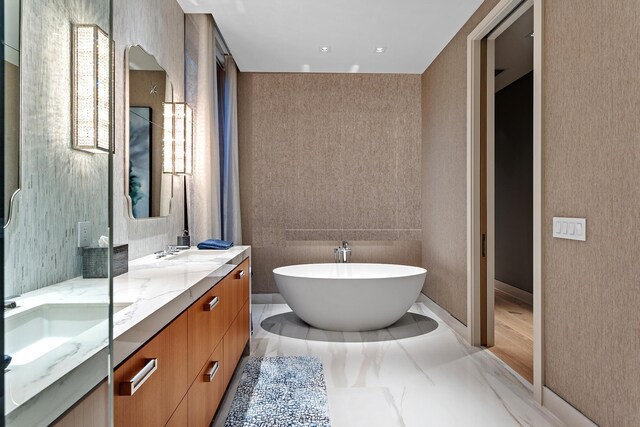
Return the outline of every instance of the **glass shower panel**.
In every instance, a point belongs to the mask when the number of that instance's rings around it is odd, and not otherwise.
[[[112,133],[110,118],[112,80],[110,47],[111,13],[109,0],[2,0],[3,63],[2,108],[3,155],[2,164],[3,185],[2,240],[4,319],[3,348],[4,352],[3,391],[4,421],[7,426],[43,426],[54,424],[85,397],[92,417],[85,425],[111,425],[109,378],[111,315],[109,265],[110,247],[98,248],[100,236],[109,236],[110,225],[109,204],[110,150],[104,148]],[[96,140],[94,149],[79,149],[75,141],[79,122],[83,125],[83,144]],[[81,83],[85,85],[82,90],[74,90]]]

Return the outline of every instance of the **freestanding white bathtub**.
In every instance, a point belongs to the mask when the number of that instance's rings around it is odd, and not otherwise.
[[[295,314],[307,323],[316,328],[335,331],[367,331],[388,327],[400,319],[417,299],[425,279],[427,271],[422,268],[410,266],[386,264],[348,263],[328,263],[285,266],[273,270],[276,283],[281,294]]]

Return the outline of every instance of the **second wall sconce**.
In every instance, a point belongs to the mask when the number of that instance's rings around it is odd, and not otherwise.
[[[163,155],[163,173],[181,175],[192,175],[193,171],[193,109],[186,103],[163,103],[164,114]]]
[[[72,96],[73,148],[94,153],[108,152],[110,147],[110,96],[109,91],[110,43],[108,35],[96,25],[73,25],[73,39]]]

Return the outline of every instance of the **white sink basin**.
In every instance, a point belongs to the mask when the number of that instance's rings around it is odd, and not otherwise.
[[[61,303],[59,304],[44,304],[21,311],[19,307],[5,312],[5,353],[12,357],[11,366],[25,365],[37,359],[75,337],[104,322],[104,331],[105,339],[108,335],[108,304],[100,303],[89,304],[81,303]],[[114,313],[123,309],[131,304],[114,304]]]

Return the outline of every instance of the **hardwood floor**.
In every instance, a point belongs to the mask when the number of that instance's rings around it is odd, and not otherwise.
[[[529,382],[533,382],[533,313],[532,306],[496,289],[495,294],[495,346],[488,349],[507,364]]]

